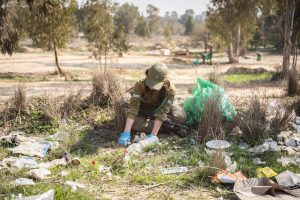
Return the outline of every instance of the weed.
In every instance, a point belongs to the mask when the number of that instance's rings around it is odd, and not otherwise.
[[[73,116],[80,107],[82,96],[82,92],[80,89],[77,93],[71,92],[66,96],[64,96],[64,99],[61,108],[61,112],[63,117],[66,118],[69,116]]]
[[[212,96],[205,100],[203,113],[198,127],[198,134],[199,132],[198,138],[201,140],[205,140],[209,138],[220,139],[224,138],[224,134],[222,128],[223,115],[222,114],[220,108],[220,97],[221,97],[219,93],[215,92]]]
[[[240,112],[238,116],[236,118],[237,123],[239,127],[243,133],[243,138],[249,143],[254,144],[261,141],[265,138],[266,134],[265,129],[266,131],[266,103],[261,100],[259,96],[256,95],[251,98],[249,108],[245,111]]]

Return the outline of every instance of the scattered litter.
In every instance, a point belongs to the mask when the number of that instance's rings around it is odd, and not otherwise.
[[[188,168],[186,167],[174,167],[170,168],[166,168],[162,169],[162,174],[171,174],[180,173],[184,173],[188,172]]]
[[[248,152],[254,155],[259,155],[263,154],[263,153],[268,151],[277,152],[281,151],[284,147],[280,146],[278,146],[276,141],[275,141],[270,138],[269,139],[265,139],[263,144],[262,145],[256,146],[252,148],[248,149]]]
[[[128,154],[133,155],[137,155],[141,153],[143,149],[144,148],[150,146],[150,145],[159,144],[159,141],[157,137],[156,136],[150,137],[152,138],[142,139],[144,137],[142,132],[141,134],[141,139],[138,143],[134,143],[128,146],[127,150]]]
[[[196,145],[196,140],[192,138],[191,139],[190,137],[189,142],[191,145]]]
[[[238,147],[239,147],[239,148],[244,150],[249,149],[250,145],[242,141],[241,141]]]
[[[228,170],[224,170],[219,172],[211,179],[212,183],[220,183],[231,184],[235,183],[235,182],[237,179],[242,180],[246,180],[247,178],[243,175],[241,171],[239,171],[233,174],[227,171]]]
[[[270,199],[279,200],[283,199],[288,200],[294,200],[298,199],[288,194],[283,192],[280,186],[273,181],[268,178],[250,178],[252,179],[244,180],[237,180],[235,183],[234,188],[234,192],[238,197],[239,199],[243,200],[247,200],[251,199],[260,200]]]
[[[67,165],[67,163],[65,159],[66,158],[61,158],[63,159],[56,159],[49,162],[44,163],[40,163],[39,166],[40,168],[44,168],[47,169],[52,168],[54,167],[63,165],[63,166]]]
[[[296,125],[300,125],[300,116],[296,116],[295,119],[295,123]]]
[[[300,146],[300,138],[298,137],[291,137],[286,139],[285,138],[284,144],[287,146],[292,147],[296,147]]]
[[[151,157],[153,157],[155,154],[154,153],[150,151],[150,152],[147,153],[146,156]]]
[[[13,152],[13,153],[26,155],[33,156],[37,156],[43,158],[45,157],[48,151],[51,146],[51,143],[47,141],[42,138],[36,137],[29,137],[31,138],[22,137],[20,142],[19,145],[13,148],[11,148],[7,149]]]
[[[296,133],[300,133],[300,125],[298,125],[294,123],[292,123],[292,127],[298,132]]]
[[[54,195],[55,193],[53,189],[50,190],[42,194],[38,195],[31,196],[25,197],[24,198],[22,194],[17,195],[19,196],[17,197],[13,197],[14,200],[52,200],[54,199]]]
[[[261,161],[261,159],[257,157],[253,159],[253,163],[259,165],[263,165],[267,163],[265,161]]]
[[[131,158],[127,150],[126,149],[125,155],[123,161],[123,165],[124,167],[128,167],[131,161]]]
[[[48,137],[50,139],[57,141],[68,141],[69,139],[69,134],[67,132],[61,131],[59,131],[54,134]]]
[[[213,200],[223,200],[225,199],[221,196],[221,197],[216,198]]]
[[[207,142],[206,141],[206,146],[212,149],[225,149],[230,147],[231,146],[230,143],[224,140],[212,140]]]
[[[65,170],[64,170],[60,172],[60,174],[62,177],[67,176],[71,173],[70,172]]]
[[[111,168],[112,167],[108,167],[101,165],[99,165],[99,169],[98,167],[99,172],[106,172],[104,173],[110,172]]]
[[[226,154],[224,154],[223,157],[224,157],[224,161],[226,165],[226,170],[232,173],[234,173],[236,171],[237,167],[237,163],[234,161],[233,163],[230,156]]]
[[[20,136],[24,134],[23,132],[14,131],[14,132],[9,133],[9,134],[4,136],[0,136],[0,142],[5,142],[11,145],[17,145],[19,144],[21,140]]]
[[[297,174],[289,171],[285,171],[279,174],[279,175],[275,177],[278,184],[284,186],[288,187],[292,187],[300,185],[300,174]]]
[[[14,157],[4,158],[2,162],[3,162],[2,165],[7,168],[9,168],[12,173],[17,172],[23,169],[23,168],[27,168],[31,169],[39,167],[34,157],[26,156],[21,156],[18,158]]]
[[[34,185],[35,184],[33,180],[32,179],[24,178],[19,178],[15,180],[15,184],[18,185]]]
[[[86,186],[82,184],[71,181],[66,181],[65,184],[66,185],[71,187],[73,192],[77,191],[78,189],[82,189],[86,188]]]
[[[133,143],[138,143],[140,141],[140,137],[137,133],[134,138]]]
[[[201,160],[199,160],[198,163],[199,166],[201,167],[205,166],[205,163]]]
[[[63,157],[67,162],[71,161],[71,154],[68,152],[64,152]]]
[[[290,146],[283,148],[283,151],[287,152],[288,155],[293,155],[297,153],[296,149],[292,147],[288,147]]]
[[[215,152],[215,150],[206,149],[205,147],[205,152],[206,152],[208,156],[212,156]]]
[[[238,126],[236,127],[232,130],[232,134],[236,136],[241,136],[243,133],[239,127]]]
[[[290,165],[291,164],[295,164],[296,165],[297,164],[295,160],[288,157],[282,156],[281,158],[277,159],[277,162],[281,163],[283,167],[286,167]]]
[[[73,166],[77,166],[81,164],[80,159],[78,157],[74,157],[73,159],[72,157],[71,163]]]
[[[52,173],[47,169],[43,168],[37,168],[39,169],[34,169],[29,171],[28,174],[30,176],[38,180],[42,180],[46,178],[48,178],[46,177]]]
[[[268,167],[263,167],[265,168],[259,168],[256,170],[257,174],[257,177],[265,177],[270,178],[278,175],[277,174],[273,169],[272,169]]]
[[[54,142],[50,142],[51,146],[50,145],[51,150],[54,150],[58,148],[59,146],[59,142],[55,141]]]

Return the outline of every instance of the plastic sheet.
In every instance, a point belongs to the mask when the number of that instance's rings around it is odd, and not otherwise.
[[[197,84],[196,88],[193,89],[192,96],[186,98],[183,104],[184,109],[187,114],[187,124],[191,125],[196,123],[200,121],[204,110],[205,104],[208,98],[214,97],[216,98],[220,98],[220,108],[224,116],[228,120],[232,120],[233,118],[236,114],[235,108],[230,104],[230,102],[229,98],[227,94],[225,94],[224,89],[215,84],[205,80],[198,77],[197,80]]]

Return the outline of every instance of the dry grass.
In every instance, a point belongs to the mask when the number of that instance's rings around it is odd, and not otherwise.
[[[291,70],[288,72],[287,79],[287,91],[288,95],[292,96],[297,94],[298,92],[298,76],[297,71],[293,70]]]
[[[208,176],[213,176],[221,170],[227,169],[226,168],[226,164],[224,160],[223,153],[222,151],[216,150],[210,157],[210,158],[208,162],[208,167],[206,172]]]
[[[4,103],[0,116],[0,120],[6,122],[4,121],[10,120],[16,117],[22,113],[25,112],[27,105],[27,100],[26,96],[25,87],[24,85],[18,85],[16,89],[15,90],[14,95],[8,100]]]
[[[124,91],[119,79],[113,73],[109,71],[103,72],[98,71],[100,70],[96,70],[93,72],[92,83],[92,93],[90,97],[90,103],[101,106],[106,106],[110,107],[121,101]]]
[[[127,113],[127,103],[124,101],[119,101],[121,102],[116,103],[114,107],[114,126],[116,130],[120,132],[121,131],[124,129],[126,121]]]
[[[221,139],[225,137],[222,127],[223,116],[221,111],[220,108],[219,101],[220,103],[220,94],[216,92],[216,93],[206,100],[205,100],[203,113],[198,127],[199,137],[200,140],[205,140],[209,138],[217,139]]]
[[[60,121],[61,117],[61,107],[60,109],[61,103],[61,99],[55,98],[51,98],[50,96],[46,95],[42,96],[44,97],[40,97],[36,98],[32,107],[38,109],[39,111],[40,109],[43,114],[45,118],[45,120],[53,121],[53,122],[57,123]]]
[[[83,93],[82,95],[82,90],[77,91],[79,92],[74,92],[72,91],[67,95],[64,96],[64,99],[61,108],[61,113],[63,118],[68,118],[66,117],[72,116],[80,109],[82,101]]]
[[[239,127],[243,133],[243,136],[246,141],[252,143],[258,142],[264,138],[265,138],[266,122],[266,103],[258,96],[254,96],[249,100],[250,104],[247,110],[240,113],[239,114],[236,119],[237,123]]]

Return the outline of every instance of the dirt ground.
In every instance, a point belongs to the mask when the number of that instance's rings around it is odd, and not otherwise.
[[[90,52],[61,52],[59,55],[59,61],[62,68],[71,76],[70,80],[66,81],[68,78],[52,75],[51,78],[44,78],[55,72],[54,56],[49,52],[44,53],[16,53],[12,57],[0,55],[0,70],[2,74],[8,73],[17,74],[15,73],[27,74],[30,76],[38,76],[42,78],[32,81],[28,80],[23,83],[26,87],[27,94],[30,96],[35,95],[40,95],[45,93],[57,95],[65,94],[71,90],[81,90],[89,92],[90,88],[90,79],[93,69],[98,68],[100,63],[92,58]],[[262,67],[270,71],[275,71],[281,63],[282,59],[281,55],[265,53],[261,62],[256,61],[255,53],[248,53],[247,58],[240,58],[240,63],[232,65],[230,64],[224,64],[227,60],[226,55],[222,54],[216,54],[213,60],[214,65],[202,65],[198,66],[186,65],[172,62],[171,56],[163,56],[143,55],[139,53],[129,53],[120,58],[109,59],[108,64],[108,68],[113,69],[123,82],[127,88],[131,87],[133,82],[143,77],[145,69],[155,62],[164,62],[168,64],[171,69],[169,77],[178,89],[178,95],[182,97],[186,96],[196,83],[196,76],[207,77],[210,72],[217,71],[221,73],[234,66],[239,67],[255,68]],[[229,95],[234,97],[251,95],[253,90],[258,91],[265,91],[270,95],[282,95],[284,85],[272,84],[253,84],[255,85],[234,86],[224,87]],[[7,98],[12,95],[16,85],[20,84],[20,80],[13,79],[9,80],[0,79],[0,88],[1,98]]]

